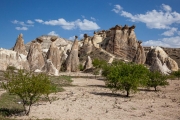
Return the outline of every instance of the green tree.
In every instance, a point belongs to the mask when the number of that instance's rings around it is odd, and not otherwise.
[[[154,87],[155,91],[157,91],[157,86],[164,86],[169,84],[167,81],[168,76],[166,75],[164,75],[157,71],[151,71],[153,72],[149,72],[149,79],[147,83],[147,87]]]
[[[172,76],[173,75],[178,78],[179,81],[180,77],[180,70],[172,72]]]
[[[130,63],[116,62],[111,65],[108,65],[103,68],[103,70],[102,75],[106,77],[107,78],[106,83],[107,86],[114,91],[121,90],[125,90],[127,94],[125,95],[128,97],[130,93],[130,91],[135,92],[136,92],[138,87],[141,86],[145,86],[148,79],[148,69],[142,65],[141,65]]]
[[[95,58],[92,62],[93,66],[96,68],[104,68],[102,67],[108,63],[104,60],[102,60]]]
[[[5,89],[11,94],[18,95],[22,101],[22,102],[26,116],[27,114],[28,116],[32,105],[39,100],[41,96],[47,97],[49,101],[49,99],[48,95],[51,93],[54,88],[51,83],[48,76],[45,74],[44,73],[36,74],[29,72],[24,71],[26,70],[18,70],[18,72],[13,72],[12,70],[8,70],[4,73],[5,79],[6,77],[6,82],[3,83],[2,86]]]

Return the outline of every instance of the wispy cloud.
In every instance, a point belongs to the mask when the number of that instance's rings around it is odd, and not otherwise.
[[[178,29],[179,28],[176,28],[172,27],[172,28],[168,30],[161,34],[161,35],[168,36],[173,36],[174,34],[179,32]]]
[[[158,46],[169,47],[176,48],[180,48],[180,36],[176,36],[174,37],[164,38],[157,40],[149,40],[145,42],[142,43],[143,46]]]
[[[92,17],[90,18],[94,21],[96,21],[96,18]]]
[[[35,21],[39,23],[43,23],[44,21],[40,19],[35,19]]]
[[[28,28],[26,27],[17,27],[14,29],[19,30],[28,30]]]
[[[42,24],[56,26],[60,26],[64,29],[66,30],[70,30],[78,28],[81,30],[96,30],[101,28],[97,25],[97,24],[96,22],[85,19],[82,20],[78,19],[74,21],[67,21],[63,18],[59,18],[61,19],[55,20],[44,21],[40,19],[35,19],[35,21]]]
[[[52,31],[48,33],[48,35],[59,36],[55,31]]]
[[[34,22],[30,20],[27,20],[27,23],[30,24],[34,24]]]
[[[14,20],[15,21],[10,21],[14,24],[15,24],[23,26],[30,27],[34,26],[32,21],[30,20],[27,21],[28,24],[26,24],[26,23],[22,21]]]
[[[17,30],[28,30],[28,27],[33,27],[34,25],[33,26],[34,22],[30,20],[25,21],[27,22],[26,23],[22,21],[14,20],[10,22],[16,25],[17,25],[19,26],[14,28]]]
[[[115,13],[119,13],[123,8],[119,5],[114,5],[114,9],[111,10],[115,12]]]

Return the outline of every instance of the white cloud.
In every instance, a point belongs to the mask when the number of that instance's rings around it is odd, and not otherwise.
[[[48,35],[59,36],[55,31],[52,31],[48,33]]]
[[[179,29],[177,28],[173,28],[175,27],[171,28],[171,29],[166,31],[163,33],[162,34],[162,35],[167,36],[172,36],[179,31],[176,31]]]
[[[27,20],[27,23],[30,24],[34,24],[34,22],[30,20]]]
[[[44,21],[40,19],[35,19],[35,21],[39,23],[43,23]]]
[[[177,37],[162,38],[164,39],[154,40],[150,40],[142,43],[143,46],[156,46],[169,47],[176,48],[180,48],[180,36],[175,36]]]
[[[95,22],[87,20],[87,19],[82,20],[84,21],[78,20],[76,21],[76,25],[82,30],[96,30],[101,28],[95,23]]]
[[[29,25],[30,23],[28,25],[26,24],[22,21],[15,20],[10,22],[14,23],[12,24],[17,24],[22,26],[31,27],[35,25],[30,24],[32,25]],[[30,20],[26,21],[29,22],[30,22]],[[32,22],[32,21],[31,20],[31,22]]]
[[[119,5],[114,5],[114,9],[111,10],[115,12],[115,13],[119,13],[123,8]]]
[[[134,15],[126,11],[122,10],[121,9],[123,8],[117,5],[115,5],[115,8],[111,11],[114,11],[116,13],[120,14],[120,15],[130,19],[130,21],[135,22],[140,22],[145,23],[147,27],[153,29],[151,28],[160,29],[170,29],[172,24],[176,23],[180,23],[180,13],[176,12],[177,11],[173,12],[171,11],[171,7],[168,5],[162,4],[161,10],[156,10],[148,11],[144,14],[136,14]]]
[[[71,40],[74,40],[75,38],[75,36],[70,37],[67,39]]]
[[[162,4],[163,11],[164,10],[168,12],[170,12],[172,10],[170,6],[168,5]]]
[[[17,27],[14,29],[19,30],[28,30],[28,28],[26,27]]]
[[[75,28],[75,23],[73,22],[69,22],[62,18],[61,18],[57,20],[52,20],[43,22],[43,24],[55,26],[58,25],[60,25],[63,29],[70,30]]]
[[[97,20],[93,17],[90,18],[94,21],[95,21]]]
[[[15,20],[10,22],[14,23],[12,24],[16,24],[20,21]]]
[[[76,21],[71,21],[71,22],[64,20],[66,19],[61,18],[57,20],[51,20],[47,21],[39,20],[36,19],[35,21],[39,21],[37,22],[47,25],[57,26],[61,26],[63,29],[70,30],[77,28],[79,28],[81,30],[96,30],[101,28],[96,24],[98,23],[85,19],[83,21],[79,19],[75,20]]]

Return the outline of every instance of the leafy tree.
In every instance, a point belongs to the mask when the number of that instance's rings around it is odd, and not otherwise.
[[[104,68],[102,67],[108,63],[104,60],[100,60],[96,58],[92,61],[93,66],[96,68]]]
[[[168,76],[166,75],[164,75],[157,71],[151,71],[153,72],[149,72],[149,79],[147,83],[147,87],[154,87],[155,91],[157,91],[157,86],[164,86],[169,84],[167,81]]]
[[[178,78],[179,81],[180,77],[180,70],[172,72],[172,76],[173,75]]]
[[[32,105],[39,100],[42,95],[43,95],[49,99],[48,95],[52,92],[53,92],[52,89],[54,89],[54,85],[53,87],[49,79],[49,78],[45,73],[36,74],[29,72],[24,71],[26,70],[18,70],[18,72],[14,72],[11,70],[7,70],[4,74],[5,77],[7,81],[2,84],[2,87],[7,90],[8,90],[10,94],[18,95],[22,101],[22,102],[26,116],[27,114],[28,116]]]
[[[103,70],[102,75],[106,77],[107,78],[106,83],[107,86],[114,91],[121,90],[125,90],[127,94],[125,95],[128,97],[130,93],[130,91],[136,92],[138,87],[141,86],[145,86],[148,79],[148,69],[142,65],[141,65],[130,63],[116,62],[111,65],[108,65],[103,68]]]

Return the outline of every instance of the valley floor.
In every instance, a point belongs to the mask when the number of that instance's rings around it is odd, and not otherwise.
[[[65,87],[66,91],[50,95],[56,100],[51,103],[47,102],[40,102],[32,107],[31,112],[29,116],[14,117],[12,118],[19,119],[41,119],[45,118],[61,120],[103,120],[153,120],[151,119],[158,120],[180,120],[180,81],[176,80],[169,80],[170,85],[166,87],[161,87],[157,88],[161,91],[155,92],[154,93],[153,89],[149,91],[142,89],[137,94],[131,94],[131,98],[126,98],[124,93],[120,92],[113,94],[109,89],[105,87],[104,81],[100,80],[93,79],[79,78],[73,78],[73,86],[69,87]]]

